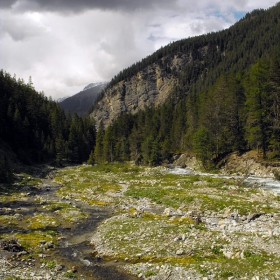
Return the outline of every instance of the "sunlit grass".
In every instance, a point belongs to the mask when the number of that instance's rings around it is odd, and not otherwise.
[[[28,228],[34,230],[53,230],[57,228],[60,224],[60,222],[55,218],[48,214],[40,213],[34,213],[33,217],[32,217],[27,220]]]
[[[52,230],[29,230],[31,231],[27,231],[19,233],[15,233],[12,238],[16,238],[23,248],[29,253],[37,253],[42,251],[42,241],[47,242],[52,242],[55,244],[59,243],[58,242],[58,236],[56,232]],[[4,234],[0,237],[4,240],[6,239],[8,240],[12,237],[8,234]]]

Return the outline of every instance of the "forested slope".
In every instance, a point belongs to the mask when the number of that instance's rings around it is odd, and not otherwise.
[[[244,18],[228,29],[178,41],[168,45],[160,49],[153,54],[145,58],[141,61],[122,71],[118,75],[114,77],[100,96],[98,100],[91,109],[91,115],[98,123],[102,120],[106,127],[123,112],[127,112],[133,114],[154,104],[158,106],[164,103],[169,96],[180,99],[192,92],[199,92],[205,89],[214,83],[219,76],[223,73],[237,72],[246,69],[258,59],[265,55],[270,55],[274,47],[279,45],[280,37],[280,6],[279,4],[267,10],[256,10],[247,14]]]
[[[250,13],[229,29],[222,31],[179,41],[164,47],[142,61],[123,71],[113,79],[92,109],[92,116],[101,123],[98,131],[95,152],[95,159],[100,162],[118,160],[134,160],[138,162],[153,164],[159,164],[170,158],[175,153],[188,152],[194,154],[201,159],[205,167],[210,166],[213,162],[229,152],[257,149],[263,157],[278,158],[280,154],[280,113],[279,109],[280,93],[280,56],[279,52],[280,32],[280,4],[266,10],[257,10]],[[174,88],[168,91],[168,95],[162,103],[155,106],[150,105],[133,111],[123,104],[131,93],[126,90],[132,79],[150,71],[151,67],[161,70],[162,80],[166,76],[174,82]],[[109,119],[112,104],[111,100],[120,100],[121,104],[117,118],[116,106],[112,109],[115,113],[114,119]],[[184,57],[183,62],[176,64],[176,59]],[[157,95],[157,91],[153,88],[151,96]],[[100,105],[105,106],[109,104],[107,111]],[[152,78],[150,83],[154,82]]]
[[[87,118],[83,118],[79,117],[75,114],[66,116],[57,103],[45,97],[43,93],[39,93],[33,88],[31,79],[27,84],[21,79],[17,79],[1,69],[0,74],[0,143],[4,143],[0,147],[0,180],[6,178],[4,167],[9,161],[7,153],[7,144],[22,162],[26,164],[45,162],[51,160],[55,160],[59,162],[64,159],[79,162],[88,159],[88,156],[95,143],[95,128],[92,122]]]

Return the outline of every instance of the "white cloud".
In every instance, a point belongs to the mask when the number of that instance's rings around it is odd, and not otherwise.
[[[223,0],[202,0],[194,2],[183,0],[173,1],[169,0],[137,1],[130,0],[112,1],[113,5],[109,5],[110,1],[99,0],[67,1],[61,1],[17,0],[16,5],[14,0],[7,0],[0,5],[0,56],[1,68],[28,81],[28,77],[32,76],[35,88],[39,91],[44,91],[47,96],[51,95],[55,98],[75,94],[91,82],[108,81],[121,70],[140,60],[162,46],[172,41],[226,28],[233,24],[237,19],[235,15],[239,12],[247,12],[257,8],[267,8],[274,5],[278,1],[270,0],[265,2],[258,0]]]

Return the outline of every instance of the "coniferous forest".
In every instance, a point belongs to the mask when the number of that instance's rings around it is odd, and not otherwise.
[[[135,162],[153,165],[157,165],[169,160],[175,154],[187,152],[194,155],[202,161],[204,167],[210,167],[212,163],[229,153],[236,151],[240,153],[246,150],[258,149],[260,156],[264,158],[279,159],[280,155],[280,58],[279,51],[275,50],[269,59],[265,58],[259,60],[245,71],[240,71],[236,73],[222,74],[213,85],[197,94],[190,94],[179,100],[172,98],[159,108],[149,108],[134,115],[123,114],[105,130],[101,124],[97,134],[94,158],[99,162],[134,160]]]
[[[98,162],[105,162],[117,160],[133,160],[139,163],[157,165],[169,160],[176,153],[191,153],[200,159],[205,167],[210,167],[223,156],[234,151],[240,152],[252,149],[257,149],[260,156],[266,159],[279,159],[280,155],[280,45],[280,3],[267,10],[256,10],[248,14],[233,26],[225,30],[179,41],[162,48],[155,53],[117,75],[107,87],[113,86],[120,81],[128,79],[133,75],[148,65],[154,63],[161,63],[165,70],[178,78],[178,83],[166,102],[158,108],[148,108],[144,111],[133,115],[122,113],[106,130],[101,123],[97,136],[94,157]],[[168,64],[168,56],[179,55],[183,53],[190,54],[193,62],[186,64],[185,68],[176,71],[171,69]],[[103,97],[104,91],[99,97]]]
[[[76,114],[71,115],[63,111],[58,104],[35,90],[31,80],[27,83],[1,70],[0,75],[0,139],[2,144],[6,143],[22,162],[26,164],[45,162],[54,160],[58,163],[64,160],[75,162],[103,163],[115,161],[127,161],[132,160],[138,164],[158,165],[169,161],[174,154],[187,153],[194,155],[200,160],[205,168],[209,168],[224,155],[236,151],[240,153],[255,148],[264,159],[280,159],[280,45],[280,20],[280,4],[266,11],[257,10],[250,13],[229,29],[179,41],[162,48],[150,56],[122,71],[108,84],[107,88],[130,77],[148,65],[159,62],[166,72],[177,76],[178,83],[165,103],[158,107],[150,107],[133,115],[123,112],[110,126],[105,128],[101,121],[97,133],[94,121],[89,117],[90,111],[95,110],[95,104],[86,116],[80,117]],[[174,73],[164,58],[181,52],[191,53],[194,62]],[[1,180],[7,180],[10,172],[7,156],[1,156],[0,162]],[[208,55],[204,57],[203,50],[207,46]],[[104,96],[104,91],[96,102]]]
[[[55,161],[59,163],[63,160],[75,162],[81,162],[87,160],[90,152],[95,142],[95,126],[88,118],[80,117],[76,114],[72,115],[64,113],[57,103],[48,98],[42,93],[38,93],[33,87],[31,77],[29,82],[25,83],[22,79],[17,79],[2,70],[0,72],[0,90],[1,94],[0,103],[0,139],[2,143],[7,143],[11,149],[23,163],[28,164],[40,163],[50,161]],[[9,161],[6,154],[4,157],[1,153],[0,164],[0,179],[4,180],[9,177]]]

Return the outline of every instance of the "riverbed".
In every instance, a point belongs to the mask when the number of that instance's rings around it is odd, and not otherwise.
[[[215,178],[233,179],[241,181],[245,183],[246,185],[256,187],[262,188],[267,190],[271,190],[275,192],[280,194],[280,181],[277,180],[271,177],[261,177],[249,175],[250,176],[232,176],[219,174],[215,174],[202,172],[196,172],[189,168],[182,168],[178,166],[174,166],[172,167],[167,169],[167,172],[171,174],[184,175],[196,175]]]
[[[103,169],[84,165],[69,167],[51,171],[48,175],[38,173],[24,179],[16,185],[14,189],[1,194],[1,223],[1,235],[6,238],[17,236],[20,242],[25,242],[28,236],[43,234],[37,241],[32,242],[34,248],[29,248],[27,262],[23,262],[24,256],[9,259],[7,264],[5,258],[0,258],[2,266],[0,277],[21,276],[24,270],[27,279],[39,279],[43,275],[50,275],[42,279],[67,279],[66,275],[80,279],[163,279],[150,277],[162,277],[166,273],[172,275],[171,279],[202,279],[200,264],[208,268],[208,279],[217,279],[215,269],[223,273],[223,267],[218,268],[217,264],[224,261],[232,246],[237,246],[237,263],[246,249],[243,243],[256,241],[255,234],[262,235],[274,242],[274,258],[278,261],[280,255],[278,224],[279,200],[268,192],[259,192],[259,187],[279,192],[279,183],[271,178],[260,178],[252,176],[246,178],[194,172],[190,169],[173,166],[169,168],[159,167],[155,168],[127,166],[107,166]],[[225,254],[220,256],[219,263],[204,263],[203,254],[208,262],[208,257],[218,258],[208,244],[212,236],[219,239],[222,245],[224,236],[229,236],[233,245],[226,245]],[[265,258],[260,250],[269,249],[267,239],[259,238],[255,249],[261,257]],[[261,219],[248,224],[253,212]],[[239,240],[239,234],[244,231],[246,242]],[[237,184],[242,180],[246,181],[248,188]],[[242,261],[248,266],[253,265],[249,259]],[[191,260],[202,257],[201,264]],[[169,259],[178,264],[174,265],[169,263]],[[267,270],[263,267],[260,276]],[[219,179],[212,182],[209,177]],[[40,179],[37,185],[34,179]],[[270,265],[276,265],[273,260]]]

